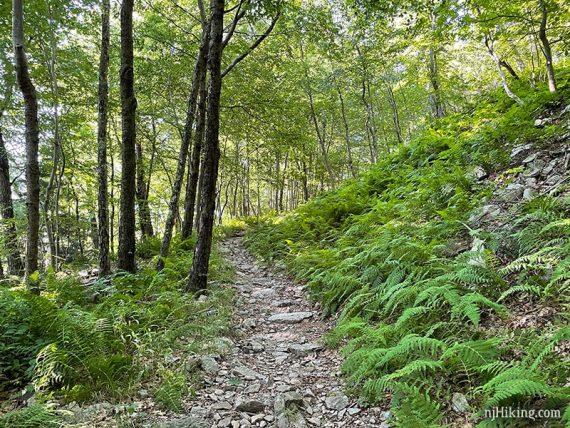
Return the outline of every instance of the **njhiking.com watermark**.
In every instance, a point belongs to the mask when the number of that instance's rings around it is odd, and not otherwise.
[[[530,409],[518,408],[507,406],[502,406],[500,407],[493,407],[484,411],[484,418],[493,420],[500,419],[527,419],[531,420],[542,419],[561,419],[561,410],[557,409]]]

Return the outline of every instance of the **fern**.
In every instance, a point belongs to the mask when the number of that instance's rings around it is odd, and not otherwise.
[[[41,404],[35,404],[20,410],[15,410],[0,416],[0,428],[12,428],[16,427],[21,428],[42,428],[59,427],[63,426],[56,413],[52,410]]]
[[[542,296],[542,290],[537,286],[529,284],[519,285],[513,286],[501,294],[497,301],[499,302],[503,301],[508,297],[516,293],[523,293],[530,294],[538,296]]]

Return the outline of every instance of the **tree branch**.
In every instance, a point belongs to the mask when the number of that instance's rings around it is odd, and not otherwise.
[[[258,38],[256,40],[248,49],[236,58],[234,60],[222,73],[222,78],[226,76],[232,69],[244,59],[260,45],[271,32],[275,26],[278,20],[281,15],[280,11],[273,19],[271,23],[265,32]]]

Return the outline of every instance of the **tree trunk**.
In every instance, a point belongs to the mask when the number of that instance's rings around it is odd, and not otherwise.
[[[386,84],[389,96],[388,99],[392,112],[392,116],[394,127],[395,132],[397,137],[398,144],[402,144],[403,141],[402,136],[400,123],[398,110],[396,100],[391,85],[388,83]]]
[[[8,154],[4,142],[1,129],[0,132],[0,211],[3,221],[3,227],[4,243],[8,253],[7,257],[8,273],[12,275],[21,275],[24,267],[17,243],[17,233],[14,221],[14,212],[11,194],[11,186],[9,168]]]
[[[339,97],[341,109],[341,113],[344,127],[344,132],[345,140],[347,155],[347,159],[348,167],[353,177],[357,177],[357,172],[353,162],[352,150],[351,148],[349,127],[346,115],[344,100],[340,87],[337,86],[337,90]]]
[[[446,112],[441,89],[436,49],[432,46],[429,47],[429,60],[428,67],[430,83],[431,83],[432,92],[430,96],[430,103],[432,107],[432,113],[435,118],[440,118],[445,116]],[[437,14],[435,8],[431,13],[430,20],[431,18],[431,31],[433,35],[436,32],[437,28]]]
[[[182,239],[186,239],[191,236],[194,225],[194,217],[197,195],[197,191],[200,169],[200,161],[202,153],[202,143],[204,138],[206,114],[206,103],[207,91],[205,77],[201,81],[199,100],[197,108],[197,118],[196,129],[190,162],[188,168],[188,174],[185,194],[184,215],[182,229],[181,233]]]
[[[98,106],[98,132],[97,136],[98,146],[98,225],[99,277],[101,278],[110,274],[111,270],[109,251],[109,229],[108,184],[107,145],[108,101],[108,78],[109,56],[110,32],[110,0],[102,0],[102,26],[101,47],[99,69]]]
[[[25,171],[27,191],[26,201],[28,226],[25,265],[25,274],[28,279],[38,268],[39,223],[40,219],[39,205],[40,193],[40,176],[38,158],[39,134],[37,97],[35,88],[30,78],[24,44],[23,13],[23,0],[13,0],[13,41],[15,56],[15,65],[17,80],[24,99],[25,109],[26,149],[26,166]]]
[[[120,209],[119,234],[118,268],[130,272],[136,272],[135,253],[136,242],[135,237],[135,205],[136,183],[136,158],[135,147],[136,131],[135,127],[137,103],[134,91],[133,31],[132,17],[133,13],[134,0],[123,0],[121,8],[121,64],[120,81],[122,112],[122,163]]]
[[[169,211],[166,222],[157,268],[159,270],[164,267],[164,258],[168,256],[174,225],[178,212],[179,200],[186,167],[186,163],[191,140],[196,110],[196,105],[200,88],[205,75],[209,41],[208,29],[206,26],[203,30],[201,43],[194,69],[191,91],[188,99],[186,121],[182,140],[180,148],[179,157],[175,179],[173,184],[172,193],[169,205]]]
[[[138,207],[140,228],[142,237],[150,237],[154,236],[154,232],[152,224],[150,209],[148,199],[147,185],[145,181],[145,174],[143,158],[143,151],[141,143],[137,141],[135,147],[136,153],[137,175],[137,183],[136,196]]]
[[[502,69],[501,65],[501,61],[494,49],[494,42],[492,38],[488,32],[484,37],[484,43],[487,49],[488,54],[494,62],[501,79],[502,83],[504,89],[506,94],[517,103],[522,105],[523,101],[515,94],[511,90],[509,86],[505,75]]]
[[[548,39],[546,31],[547,29],[547,25],[548,11],[545,0],[539,0],[539,3],[541,11],[541,21],[539,29],[539,38],[541,42],[542,51],[544,55],[546,62],[546,67],[549,91],[552,92],[556,92],[557,87],[556,82],[552,56],[551,45]]]
[[[204,173],[203,184],[201,190],[201,205],[200,228],[197,245],[194,254],[191,272],[187,286],[187,291],[195,291],[204,290],[207,286],[208,272],[214,221],[216,193],[216,185],[220,153],[219,145],[220,107],[220,101],[222,85],[221,68],[223,23],[225,0],[211,0],[212,17],[211,22],[211,36],[208,60],[208,69],[210,77],[207,104],[207,116],[205,142]]]
[[[520,78],[516,72],[509,63],[509,62],[505,60],[501,60],[500,63],[501,66],[507,70],[512,77],[516,80],[520,80]]]

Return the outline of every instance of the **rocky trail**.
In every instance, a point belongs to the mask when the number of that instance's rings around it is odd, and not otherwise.
[[[320,318],[318,311],[306,298],[304,287],[295,283],[284,275],[258,265],[242,246],[240,236],[224,241],[220,249],[237,270],[235,286],[238,295],[234,324],[235,342],[231,351],[222,357],[215,356],[203,357],[200,362],[205,374],[205,387],[198,391],[195,399],[188,403],[191,409],[187,416],[167,422],[168,427],[277,427],[281,428],[326,427],[389,427],[385,420],[388,413],[379,408],[361,408],[355,399],[343,394],[343,383],[339,373],[341,358],[337,352],[323,347],[323,337],[331,325]]]

